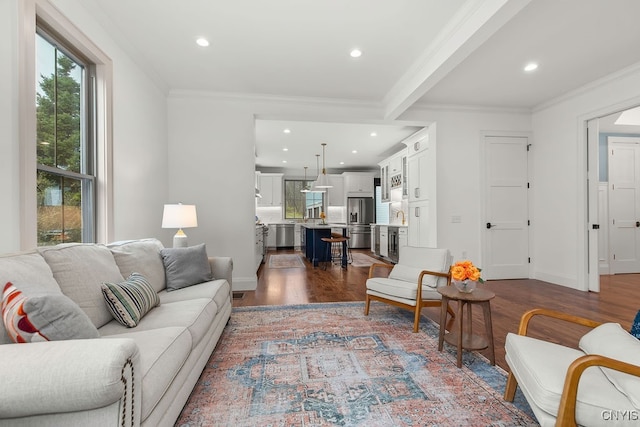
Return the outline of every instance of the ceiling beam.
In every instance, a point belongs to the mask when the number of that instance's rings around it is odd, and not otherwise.
[[[413,65],[394,86],[384,98],[384,119],[396,119],[432,88],[470,54],[487,40],[528,4],[532,0],[469,0],[451,20],[435,40],[427,48]]]

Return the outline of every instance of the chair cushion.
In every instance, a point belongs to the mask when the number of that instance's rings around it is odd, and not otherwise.
[[[160,304],[160,299],[157,293],[151,286],[144,276],[134,272],[124,282],[118,283],[104,283],[102,286],[102,291],[108,308],[115,320],[127,327],[134,327],[139,323],[140,319],[154,307]]]
[[[402,246],[399,250],[399,260],[390,273],[389,277],[401,280],[409,281],[417,283],[420,272],[424,270],[439,272],[448,272],[451,262],[451,257],[448,249]],[[423,284],[434,288],[437,286],[444,286],[447,282],[446,278],[441,278],[426,274],[423,278]]]
[[[586,354],[597,354],[635,365],[640,366],[640,341],[627,332],[617,323],[605,323],[595,328],[583,336],[579,342],[579,346]],[[604,373],[607,377],[616,387],[619,390],[626,395],[633,404],[636,409],[640,409],[640,378],[629,374],[606,368],[601,368]]]
[[[516,378],[532,409],[538,418],[545,418],[547,414],[556,417],[561,397],[567,370],[570,364],[578,358],[584,355],[582,351],[526,336],[508,333],[505,344],[506,360],[512,372]],[[589,368],[584,372],[578,385],[577,404],[577,422],[581,425],[611,425],[611,420],[606,420],[602,415],[604,411],[621,410],[630,410],[630,403],[625,395],[617,390],[600,369]],[[543,416],[538,415],[539,410],[544,412]]]
[[[367,279],[366,286],[368,291],[372,291],[392,297],[413,301],[413,303],[407,302],[414,306],[417,295],[417,279],[414,283],[406,281],[379,277]],[[434,289],[428,286],[422,286],[422,300],[441,300],[442,298],[441,294]]]

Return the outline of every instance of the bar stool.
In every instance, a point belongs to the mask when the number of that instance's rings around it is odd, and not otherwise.
[[[324,237],[320,239],[326,243],[326,253],[324,263],[322,268],[326,270],[328,264],[332,264],[334,261],[338,264],[342,264],[342,256],[343,244],[347,243],[349,238],[341,235],[337,237]]]
[[[349,236],[343,236],[342,234],[333,232],[331,234],[332,238],[346,238],[346,243],[347,263],[350,263],[349,264],[353,262],[353,259],[351,249],[349,244],[350,238]]]

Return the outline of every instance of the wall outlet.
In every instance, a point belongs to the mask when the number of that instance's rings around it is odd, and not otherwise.
[[[467,251],[462,251],[462,258],[465,259],[467,258]]]

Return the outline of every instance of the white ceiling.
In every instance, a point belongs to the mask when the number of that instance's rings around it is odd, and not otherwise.
[[[315,171],[315,154],[321,154],[320,142],[327,142],[327,169],[372,167],[405,137],[416,130],[415,123],[395,127],[388,125],[414,103],[517,109],[529,111],[607,75],[640,62],[640,1],[636,0],[214,0],[84,0],[84,4],[135,59],[167,92],[187,90],[353,103],[380,110],[381,121],[350,126],[340,123],[260,119],[256,124],[256,164],[261,167],[284,167],[302,170],[304,165]],[[523,66],[531,60],[540,63],[535,73],[524,73]],[[205,49],[194,44],[196,37],[206,36],[212,44]],[[358,60],[348,56],[354,46],[364,51]],[[368,137],[373,130],[379,133],[377,138]],[[291,134],[281,132],[290,127]]]

